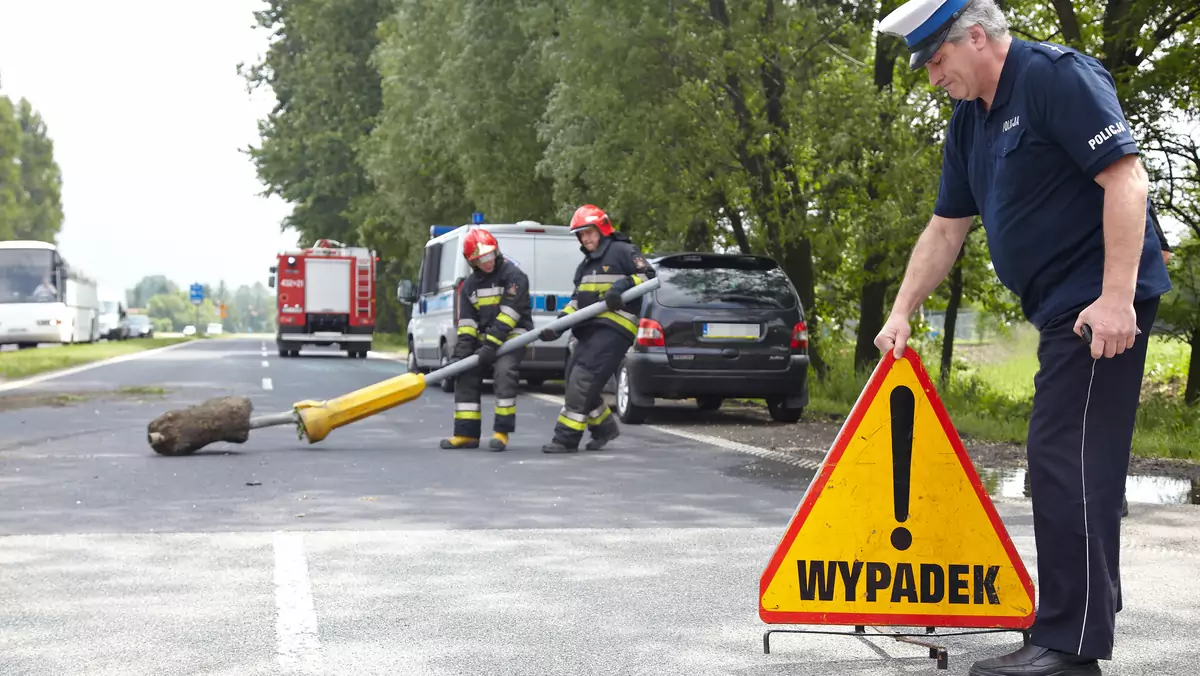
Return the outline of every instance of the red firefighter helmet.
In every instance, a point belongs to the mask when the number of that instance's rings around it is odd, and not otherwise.
[[[494,258],[498,252],[498,243],[492,234],[486,230],[479,228],[473,228],[468,232],[463,241],[463,255],[471,265],[477,265]]]
[[[570,231],[577,235],[584,229],[588,227],[596,227],[603,236],[610,236],[614,230],[610,220],[606,213],[597,206],[587,204],[578,208],[570,221]]]

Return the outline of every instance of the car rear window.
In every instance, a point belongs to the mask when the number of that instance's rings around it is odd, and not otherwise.
[[[662,262],[655,268],[662,284],[656,293],[657,302],[663,306],[683,308],[763,308],[790,309],[796,307],[796,296],[784,272],[772,262],[759,259],[713,259],[685,257]]]

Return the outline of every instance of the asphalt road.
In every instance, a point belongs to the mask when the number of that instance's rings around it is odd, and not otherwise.
[[[540,453],[558,410],[552,393],[520,397],[517,430],[508,453],[439,450],[436,442],[449,433],[452,396],[433,388],[416,401],[334,432],[323,443],[308,445],[287,428],[256,430],[246,445],[219,444],[188,458],[159,457],[145,444],[145,424],[167,410],[226,394],[251,395],[257,412],[288,410],[295,400],[328,398],[402,372],[403,365],[385,359],[349,360],[335,352],[282,360],[259,339],[230,338],[189,344],[0,392],[0,674],[737,674],[741,675],[965,673],[971,661],[1015,648],[1021,637],[1010,633],[945,638],[951,668],[938,672],[922,648],[885,639],[776,635],[766,655],[756,609],[759,577],[812,476],[812,468],[671,433],[670,426],[625,426],[623,436],[602,452],[553,457]],[[1138,505],[1124,525],[1124,599],[1111,674],[1191,673],[1200,654],[1200,533],[1196,507]],[[1037,574],[1028,504],[1016,499],[995,503],[1031,573]]]

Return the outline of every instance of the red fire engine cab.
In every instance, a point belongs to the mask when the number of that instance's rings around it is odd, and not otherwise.
[[[271,267],[271,287],[277,287],[277,346],[280,357],[295,357],[303,345],[335,346],[345,350],[350,358],[365,358],[371,347],[376,321],[376,268],[378,261],[373,251],[363,247],[351,247],[331,239],[319,239],[312,247],[285,251],[278,255],[277,264]]]

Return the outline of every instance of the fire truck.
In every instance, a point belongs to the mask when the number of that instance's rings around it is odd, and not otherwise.
[[[277,288],[277,346],[280,357],[296,357],[303,345],[334,346],[345,350],[350,358],[365,358],[371,347],[376,321],[376,289],[378,257],[369,248],[348,246],[334,240],[320,238],[311,247],[284,251],[278,254],[276,265],[271,267],[270,285]]]

